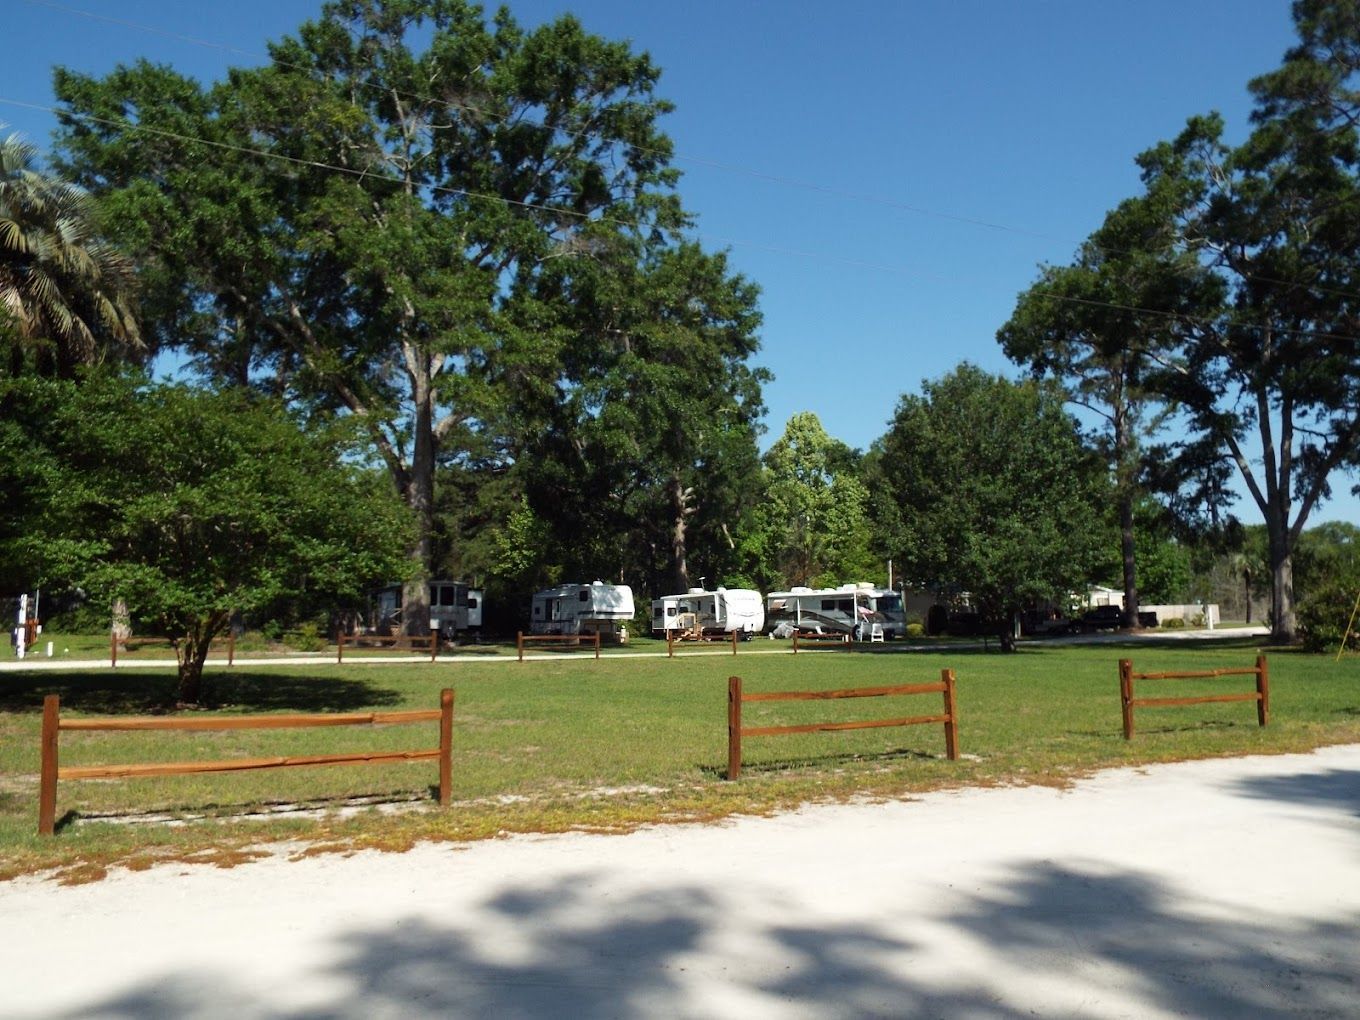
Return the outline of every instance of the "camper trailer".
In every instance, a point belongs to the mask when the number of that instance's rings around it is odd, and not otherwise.
[[[458,632],[477,631],[482,627],[483,591],[460,581],[435,580],[429,582],[430,624],[438,623],[439,634],[450,641]],[[378,633],[399,633],[402,629],[402,584],[391,584],[370,593],[369,629]]]
[[[905,634],[905,620],[901,595],[897,591],[876,587],[869,582],[824,589],[794,587],[790,591],[769,593],[766,597],[766,624],[773,630],[797,630],[831,634],[848,633],[857,640],[868,640],[880,636],[889,640]]]
[[[759,592],[748,589],[719,589],[709,592],[702,588],[691,588],[686,594],[666,596],[652,601],[652,633],[663,638],[669,630],[698,638],[740,633],[746,640],[763,629],[765,616],[762,598]]]
[[[628,637],[628,626],[634,616],[634,602],[631,587],[596,581],[590,584],[568,584],[538,592],[532,596],[530,630],[534,634],[600,634],[602,639],[625,643]]]

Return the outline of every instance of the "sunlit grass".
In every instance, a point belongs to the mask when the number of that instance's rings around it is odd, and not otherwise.
[[[443,812],[432,803],[435,763],[291,769],[134,780],[68,781],[58,787],[58,817],[65,820],[55,840],[36,837],[39,737],[42,695],[60,693],[65,715],[158,713],[174,702],[173,670],[131,668],[0,674],[0,872],[198,851],[282,838],[391,847],[426,838],[475,839],[505,831],[625,828],[642,823],[768,811],[822,798],[897,796],[946,785],[1065,781],[1095,768],[1208,756],[1287,752],[1360,739],[1360,677],[1354,660],[1271,651],[1272,723],[1261,730],[1248,703],[1139,710],[1135,740],[1122,739],[1116,662],[1128,655],[1139,671],[1249,667],[1257,651],[1249,642],[1178,642],[1157,646],[1028,646],[1013,656],[949,647],[920,653],[872,648],[853,653],[751,654],[785,646],[767,641],[673,659],[565,654],[545,662],[479,661],[214,667],[207,673],[215,712],[341,712],[436,707],[442,686],[456,689],[452,808]],[[829,688],[934,681],[945,666],[957,673],[962,761],[947,761],[940,725],[747,739],[742,780],[725,782],[727,679],[739,673],[748,691]],[[435,724],[405,726],[192,733],[63,733],[63,765],[302,755],[436,746]],[[905,699],[747,705],[747,726],[935,713],[941,702],[936,693]],[[1173,693],[1252,688],[1250,676],[1176,683]],[[292,804],[317,807],[319,819],[278,813]],[[342,819],[335,808],[359,798],[370,806]],[[665,650],[664,643],[631,642],[630,650]]]

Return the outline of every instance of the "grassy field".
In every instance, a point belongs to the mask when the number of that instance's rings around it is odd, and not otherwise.
[[[505,658],[436,663],[221,667],[207,673],[216,713],[337,712],[436,707],[442,686],[456,689],[452,808],[434,805],[435,763],[307,768],[130,780],[67,781],[58,790],[59,835],[49,840],[36,836],[40,718],[43,695],[60,693],[65,716],[163,712],[174,698],[174,670],[138,668],[0,674],[0,877],[55,867],[70,880],[96,877],[112,862],[137,867],[166,858],[231,863],[266,841],[295,840],[303,853],[367,846],[400,848],[422,839],[472,839],[519,831],[622,830],[641,824],[767,812],[823,799],[901,796],[950,785],[1064,782],[1096,768],[1210,756],[1296,751],[1360,740],[1360,661],[1271,650],[1272,722],[1262,730],[1249,703],[1140,710],[1135,740],[1122,739],[1116,661],[1131,656],[1138,671],[1250,667],[1257,649],[1251,641],[1180,641],[1158,644],[1070,646],[1032,644],[1012,656],[957,647],[910,653],[876,645],[854,653],[762,654],[772,643],[752,642],[736,657],[716,646],[710,654],[668,659],[581,654],[520,664]],[[742,780],[725,782],[727,678],[741,674],[747,691],[831,688],[934,681],[945,666],[957,672],[962,761],[947,761],[940,725],[747,739]],[[63,733],[62,765],[215,759],[433,747],[438,741],[434,723],[407,726],[187,733]],[[911,698],[746,706],[746,726],[935,713],[939,694]],[[1168,695],[1251,689],[1250,676],[1210,681],[1178,681]]]

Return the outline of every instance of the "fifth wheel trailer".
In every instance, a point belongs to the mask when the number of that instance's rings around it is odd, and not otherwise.
[[[868,640],[874,633],[873,628],[877,624],[883,637],[890,640],[905,635],[905,619],[901,595],[897,591],[877,587],[869,582],[822,589],[796,587],[784,592],[771,592],[766,597],[766,625],[773,629],[786,624],[797,630],[825,633],[845,633],[858,640]]]
[[[537,592],[532,596],[530,630],[534,634],[600,634],[601,638],[624,643],[628,640],[627,626],[634,616],[634,602],[631,587],[596,581],[590,584],[567,584]]]
[[[704,635],[739,633],[747,638],[763,630],[765,614],[760,592],[748,589],[728,589],[721,587],[712,592],[701,588],[692,588],[684,595],[669,595],[652,601],[652,633],[662,637],[668,631],[696,628]]]

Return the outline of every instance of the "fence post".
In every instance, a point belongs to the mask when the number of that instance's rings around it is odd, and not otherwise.
[[[732,781],[739,777],[741,769],[741,725],[742,681],[739,676],[729,677],[728,702],[728,759],[727,778]]]
[[[59,695],[48,695],[44,698],[41,743],[40,795],[38,831],[40,835],[52,836],[55,832],[56,793],[58,770]]]
[[[229,626],[228,639],[228,667],[234,666],[235,630]]]
[[[952,669],[942,669],[941,676],[944,686],[943,696],[944,700],[944,707],[947,718],[944,724],[947,759],[957,760],[959,756],[958,743],[958,724],[955,691],[955,675]]]
[[[799,632],[795,629],[793,636],[793,653],[796,655],[799,649]]]
[[[117,662],[117,633],[111,630],[110,646],[111,668],[116,668]]]
[[[599,630],[594,631],[594,657],[597,661],[600,657],[601,649],[601,636]]]
[[[437,656],[439,637],[440,632],[437,630],[432,630],[430,634],[431,648],[431,657],[430,661],[433,663],[437,661]]]
[[[667,627],[666,632],[666,638],[667,642],[668,658],[674,658],[673,645],[673,631]]]
[[[1121,659],[1119,663],[1120,688],[1124,736],[1126,740],[1130,740],[1134,731],[1132,662],[1128,659]]]
[[[517,655],[519,663],[523,661],[524,649],[524,633],[521,631],[517,631]]]
[[[441,691],[440,747],[439,770],[439,805],[446,808],[450,803],[451,791],[451,756],[454,691],[446,688]]]
[[[1256,659],[1257,679],[1256,688],[1261,699],[1257,702],[1258,724],[1263,727],[1269,722],[1269,685],[1267,659],[1265,655],[1259,654]]]
[[[341,632],[337,634],[337,664],[342,663],[343,653],[343,647],[346,636],[342,630]]]
[[[737,655],[737,646],[738,632],[734,630],[731,632],[732,650],[734,657]]]

